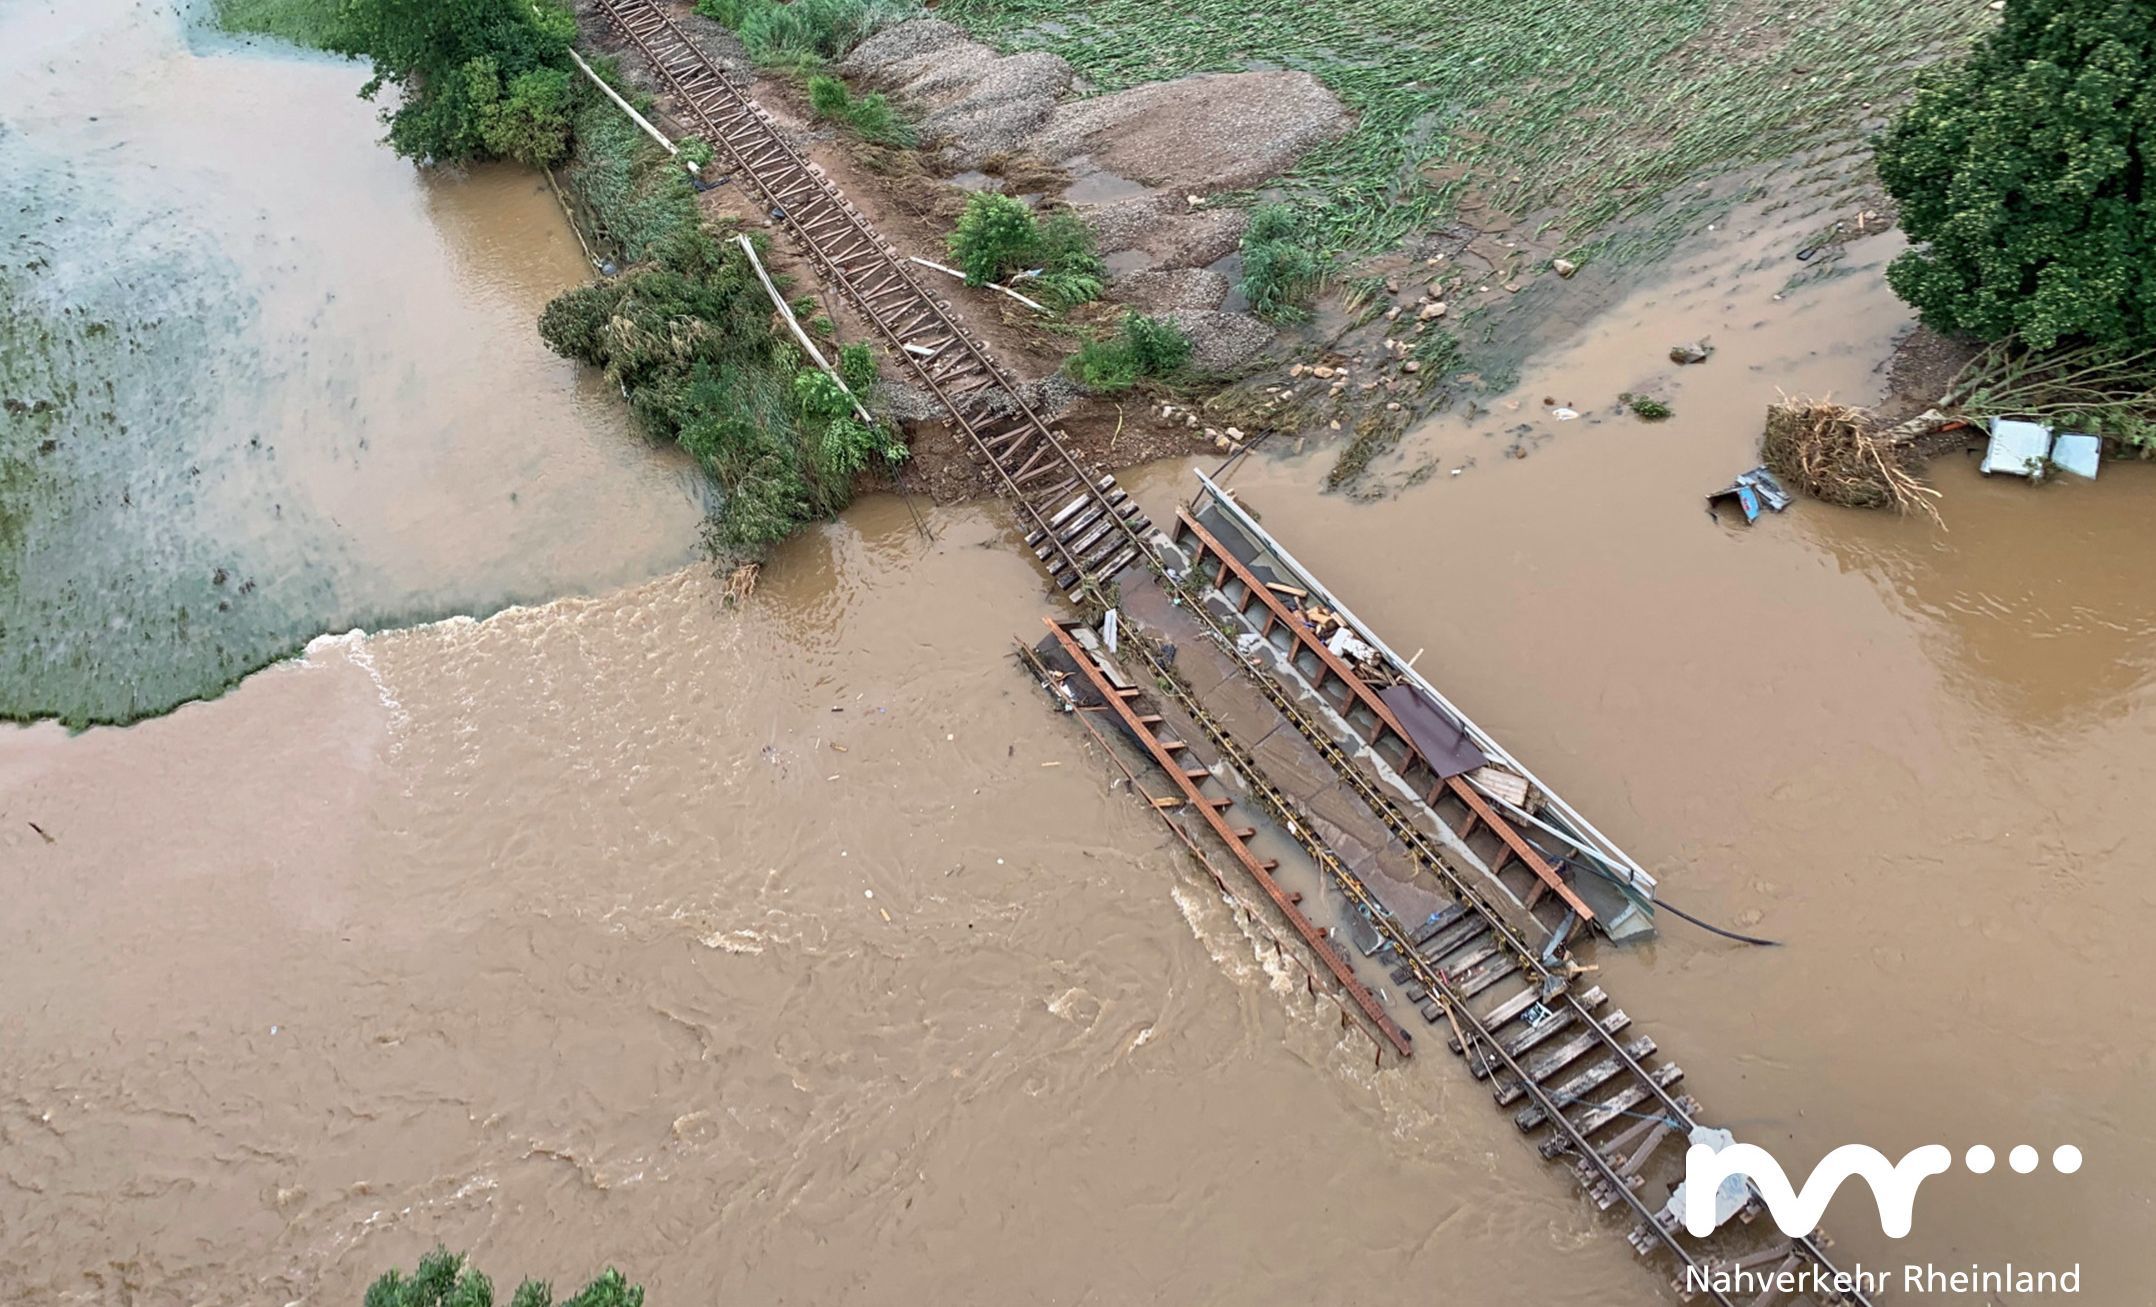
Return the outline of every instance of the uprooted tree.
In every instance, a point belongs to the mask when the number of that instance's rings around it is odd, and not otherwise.
[[[2143,0],[2008,0],[2001,25],[1961,61],[1930,73],[1914,100],[1877,144],[1878,172],[1901,208],[1901,224],[1916,246],[1893,261],[1887,276],[1894,289],[1937,329],[1992,339],[2015,335],[2037,351],[2070,341],[2133,342],[2156,336],[2156,195],[2156,7]]]

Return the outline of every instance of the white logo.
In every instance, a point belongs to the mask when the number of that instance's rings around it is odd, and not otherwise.
[[[1686,1180],[1679,1188],[1684,1226],[1694,1237],[1705,1237],[1748,1202],[1754,1188],[1783,1233],[1796,1238],[1814,1231],[1834,1194],[1851,1175],[1860,1176],[1871,1186],[1885,1236],[1899,1239],[1909,1235],[1917,1191],[1926,1178],[1950,1170],[1954,1157],[1946,1145],[1930,1144],[1913,1149],[1896,1164],[1871,1146],[1847,1144],[1828,1152],[1808,1177],[1801,1192],[1795,1191],[1776,1158],[1759,1146],[1734,1143],[1726,1132],[1698,1129],[1686,1158]],[[1970,1172],[1983,1175],[1993,1168],[1996,1156],[1988,1146],[1978,1144],[1968,1149],[1963,1159]],[[2053,1167],[2063,1174],[2077,1172],[2083,1160],[2079,1148],[2061,1144],[2052,1154]],[[2011,1149],[2008,1162],[2014,1171],[2026,1174],[2038,1167],[2038,1150],[2026,1144]]]

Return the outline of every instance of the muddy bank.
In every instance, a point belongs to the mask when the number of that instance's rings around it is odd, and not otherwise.
[[[495,608],[652,575],[692,555],[702,489],[687,462],[644,447],[597,384],[546,352],[531,324],[550,295],[583,280],[588,268],[542,178],[489,168],[466,176],[420,174],[379,147],[373,109],[355,96],[365,70],[270,43],[235,43],[174,16],[101,3],[14,5],[0,21],[0,71],[15,89],[0,125],[0,292],[9,303],[0,440],[0,517],[13,537],[0,564],[0,715],[122,721],[210,693],[321,632]]]

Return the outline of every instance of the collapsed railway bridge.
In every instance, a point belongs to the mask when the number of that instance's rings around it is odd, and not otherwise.
[[[1670,1274],[1681,1296],[1737,1307],[1711,1272],[1794,1273],[1802,1288],[1746,1301],[1870,1303],[1834,1263],[1823,1235],[1780,1236],[1754,1189],[1738,1195],[1713,1235],[1695,1239],[1680,1228],[1675,1190],[1687,1146],[1715,1137],[1676,1064],[1589,975],[1596,937],[1620,939],[1649,929],[1655,881],[1390,650],[1227,493],[1209,481],[1163,533],[1111,475],[1082,463],[1005,368],[754,100],[653,0],[599,0],[610,25],[657,72],[677,118],[712,142],[726,167],[945,411],[1055,585],[1086,612],[1084,621],[1049,617],[1047,637],[1018,651],[1058,708],[1078,719],[1225,890],[1237,878],[1253,886],[1344,1014],[1397,1060],[1417,1050],[1416,1023],[1449,1048],[1547,1158],[1573,1173],[1597,1208],[1629,1217],[1631,1244]],[[1240,874],[1222,874],[1205,850],[1224,850]]]

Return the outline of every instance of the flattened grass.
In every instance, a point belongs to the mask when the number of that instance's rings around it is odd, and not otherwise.
[[[276,37],[304,46],[319,48],[325,47],[337,19],[338,0],[215,0],[214,9],[219,26],[233,33],[252,33]]]
[[[1177,0],[945,0],[936,13],[1004,49],[1053,51],[1102,92],[1193,73],[1282,67],[1307,71],[1326,82],[1358,118],[1350,136],[1312,152],[1282,186],[1335,252],[1376,251],[1451,218],[1466,189],[1512,219],[1551,223],[1575,247],[1656,206],[1683,182],[1785,157],[1803,146],[1862,135],[1869,110],[1896,100],[1923,63],[1961,48],[1994,17],[1970,0],[1448,0]]]

